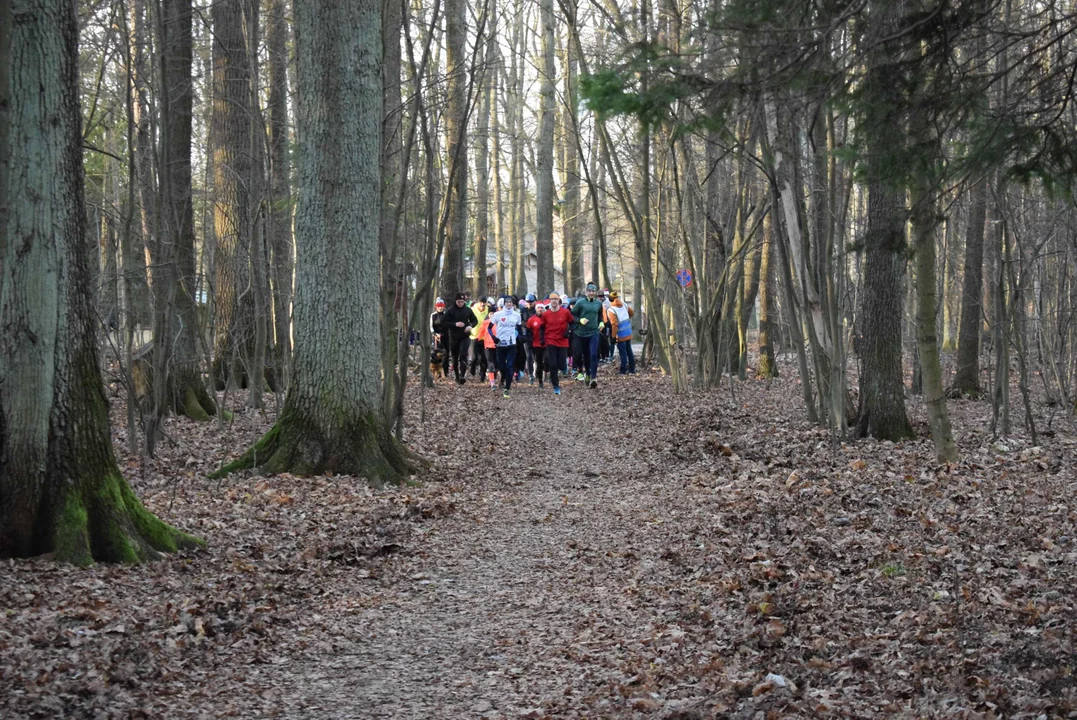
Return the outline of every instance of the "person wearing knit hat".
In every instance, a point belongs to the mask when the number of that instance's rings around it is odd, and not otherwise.
[[[459,293],[455,296],[454,305],[446,309],[441,320],[442,338],[448,341],[448,354],[451,358],[457,384],[463,384],[467,366],[467,359],[470,342],[470,331],[475,323],[475,317],[470,308],[466,305],[467,295],[463,293]]]
[[[438,297],[435,303],[435,310],[430,317],[430,328],[432,333],[431,356],[431,368],[433,373],[435,366],[435,360],[439,360],[438,364],[441,368],[444,377],[448,377],[450,355],[444,343],[447,339],[443,324],[446,306],[442,298]]]
[[[620,359],[619,375],[634,374],[636,370],[634,352],[632,348],[632,332],[631,319],[634,315],[632,308],[628,307],[620,298],[618,292],[614,291],[609,294],[611,303],[607,311],[607,321],[611,329],[611,339],[616,345]]]
[[[588,283],[585,290],[586,295],[585,299],[578,299],[572,309],[572,314],[577,320],[579,324],[575,332],[580,348],[588,384],[591,389],[597,388],[597,379],[599,334],[605,327],[603,316],[603,303],[596,298],[598,287],[593,283]]]
[[[509,398],[511,386],[515,373],[515,357],[517,350],[517,341],[521,320],[519,312],[515,309],[516,299],[512,297],[505,297],[502,308],[488,318],[489,329],[488,336],[495,344],[495,359],[500,376],[500,382],[503,389],[503,397]]]
[[[541,330],[546,347],[544,369],[550,380],[556,396],[561,394],[559,379],[560,373],[567,372],[566,364],[569,341],[569,329],[573,321],[572,313],[562,306],[561,297],[554,292],[549,297],[549,309],[544,312],[541,317],[542,322]]]
[[[534,294],[528,293],[525,298],[519,305],[521,320],[520,346],[516,358],[516,368],[526,373],[529,384],[533,384],[535,379],[535,362],[532,330],[528,321],[536,314],[538,302]]]
[[[539,388],[543,389],[543,373],[545,362],[545,338],[544,325],[542,317],[549,307],[543,302],[534,302],[534,311],[524,323],[528,333],[528,354],[533,360],[533,366],[529,367],[530,383],[537,379]]]

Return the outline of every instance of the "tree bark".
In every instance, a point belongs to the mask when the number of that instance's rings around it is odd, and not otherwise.
[[[158,25],[161,54],[161,124],[159,206],[161,210],[158,237],[150,238],[148,245],[151,255],[155,314],[154,321],[154,346],[161,349],[163,360],[153,362],[154,368],[166,367],[166,396],[154,411],[160,416],[171,410],[196,420],[205,420],[217,413],[216,402],[205,386],[201,371],[199,345],[200,328],[195,297],[196,271],[192,193],[191,147],[193,94],[192,75],[192,0],[163,0]]]
[[[757,371],[758,377],[767,379],[779,376],[779,371],[770,336],[772,319],[776,317],[774,302],[774,272],[772,259],[774,226],[775,221],[773,213],[768,213],[764,221],[764,233],[760,264],[759,295],[759,318],[758,347],[760,359]]]
[[[0,377],[5,378],[0,395],[0,556],[29,556],[52,551],[56,560],[88,565],[95,560],[135,562],[157,556],[158,552],[197,545],[197,541],[163,523],[145,509],[123,478],[113,456],[107,406],[98,365],[90,268],[92,248],[87,239],[83,197],[82,142],[77,90],[78,34],[74,3],[55,0],[0,2],[0,211],[0,321],[6,330],[0,338]]]
[[[940,358],[937,325],[936,243],[937,215],[931,189],[914,180],[912,196],[912,230],[914,242],[917,306],[916,314],[917,344],[922,374],[922,390],[937,458],[942,462],[956,459],[956,448],[947,410]]]
[[[446,151],[445,167],[453,168],[448,191],[449,214],[444,249],[444,257],[439,294],[449,299],[464,289],[464,250],[466,243],[467,221],[467,138],[466,119],[467,115],[466,4],[463,0],[445,0],[446,20],[446,50],[447,94],[445,115]]]
[[[862,332],[861,353],[863,368],[860,379],[860,405],[855,434],[896,441],[914,436],[906,414],[902,370],[903,279],[905,262],[905,221],[904,192],[873,183],[869,189],[868,229],[865,237],[866,253],[864,268],[864,286],[861,319]]]
[[[289,121],[287,95],[287,51],[288,27],[285,17],[285,0],[270,0],[267,18],[267,43],[269,70],[268,122],[270,175],[270,202],[267,222],[268,242],[271,258],[274,340],[276,355],[275,364],[281,388],[286,390],[290,382],[292,281],[294,252],[291,227],[292,203],[290,184],[290,154],[288,136]]]
[[[338,3],[333,0],[312,0],[295,5],[299,87],[298,128],[299,203],[296,214],[295,376],[278,423],[239,459],[222,469],[222,473],[256,466],[263,472],[314,475],[328,472],[360,475],[377,484],[400,481],[410,468],[404,449],[392,438],[381,412],[381,330],[379,314],[368,305],[379,289],[380,148],[383,105],[381,24],[370,19],[380,17],[380,0]],[[367,311],[338,311],[366,307]]]
[[[244,22],[244,5],[250,0],[221,0],[212,5],[213,35],[213,107],[211,132],[214,148],[214,224],[217,246],[215,255],[216,277],[215,297],[216,305],[214,377],[220,389],[226,386],[247,388],[250,366],[254,356],[254,295],[252,288],[250,249],[251,245],[252,213],[250,192],[252,175],[251,141],[250,60],[245,41]]]
[[[540,0],[541,53],[538,71],[540,84],[539,133],[536,155],[536,223],[537,289],[548,292],[554,285],[553,258],[553,195],[554,107],[555,65],[553,0]]]
[[[986,177],[978,179],[971,189],[969,215],[965,246],[961,312],[955,376],[952,383],[952,393],[978,395],[981,390],[979,380],[979,360],[981,348],[983,277],[984,236],[986,221],[988,181]]]

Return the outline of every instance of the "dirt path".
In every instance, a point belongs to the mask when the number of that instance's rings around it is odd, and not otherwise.
[[[592,698],[629,679],[605,651],[591,659],[588,648],[609,650],[624,627],[649,623],[647,609],[634,603],[630,585],[641,570],[623,556],[638,538],[666,521],[663,492],[646,473],[646,459],[625,452],[628,424],[610,423],[597,393],[566,381],[565,394],[558,398],[535,387],[519,387],[507,401],[474,384],[460,388],[441,386],[431,403],[458,402],[488,430],[486,434],[462,426],[434,443],[464,442],[474,462],[456,501],[459,512],[433,525],[420,541],[426,553],[410,570],[409,583],[386,600],[355,612],[350,626],[355,630],[337,656],[317,659],[302,674],[310,684],[295,689],[294,704],[309,716],[423,718],[446,717],[541,717],[553,698],[568,709],[577,701],[600,711],[605,703]]]

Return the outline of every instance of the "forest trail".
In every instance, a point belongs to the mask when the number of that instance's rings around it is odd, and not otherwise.
[[[569,380],[562,396],[523,385],[507,400],[476,382],[425,390],[426,420],[417,387],[408,390],[405,440],[431,463],[414,486],[373,490],[355,477],[237,474],[218,482],[205,476],[268,430],[273,416],[243,409],[239,397],[232,427],[169,418],[171,437],[142,477],[120,431],[114,437],[119,460],[149,509],[206,540],[206,550],[171,554],[159,563],[72,568],[41,558],[7,564],[0,581],[0,717],[277,717],[301,719],[699,719],[815,716],[896,717],[1063,715],[1077,711],[1074,652],[1077,642],[1077,519],[1068,500],[1077,488],[1077,439],[1060,424],[1035,447],[1024,435],[991,438],[987,402],[952,401],[962,461],[936,464],[920,406],[909,404],[918,439],[902,443],[850,441],[835,447],[824,429],[804,421],[796,376],[720,389],[673,395],[669,380],[656,373],[619,379],[603,367],[596,392]],[[123,406],[116,403],[112,427],[122,428]]]
[[[633,600],[632,586],[647,569],[624,560],[625,550],[670,520],[668,494],[679,489],[649,474],[647,458],[627,452],[635,412],[611,412],[602,395],[608,383],[619,383],[622,389],[636,378],[615,378],[595,392],[574,381],[563,380],[564,394],[555,398],[548,387],[518,386],[509,400],[473,382],[461,388],[440,384],[428,402],[457,404],[459,424],[442,436],[427,436],[418,445],[443,449],[460,442],[473,462],[460,487],[456,513],[437,523],[421,538],[421,561],[409,569],[408,587],[400,588],[391,600],[358,610],[349,621],[353,634],[338,654],[289,671],[302,680],[288,704],[307,716],[420,718],[545,716],[542,707],[552,696],[570,700],[616,686],[630,678],[602,651],[591,657],[588,650],[614,645],[621,626],[647,625],[650,611]],[[591,711],[610,712],[608,701],[591,704]]]

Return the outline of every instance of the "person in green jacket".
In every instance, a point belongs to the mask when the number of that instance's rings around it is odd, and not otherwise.
[[[599,334],[604,327],[603,317],[604,311],[602,300],[596,298],[598,288],[595,283],[588,283],[585,290],[586,297],[577,301],[573,306],[571,311],[578,323],[574,333],[583,355],[584,365],[589,387],[593,389],[598,387],[596,378],[598,365]]]

